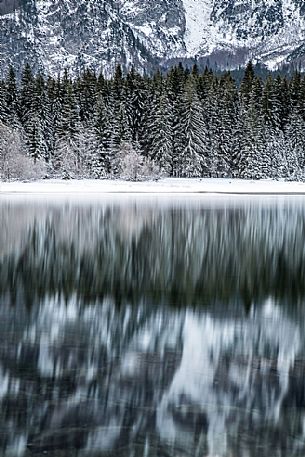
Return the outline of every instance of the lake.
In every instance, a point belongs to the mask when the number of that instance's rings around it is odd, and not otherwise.
[[[69,199],[2,197],[0,203],[0,456],[107,457],[286,457],[305,456],[305,197],[199,197],[152,198],[121,196],[79,201]]]

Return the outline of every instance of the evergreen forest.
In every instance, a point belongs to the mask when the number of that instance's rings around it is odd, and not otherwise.
[[[39,73],[34,74],[27,64],[19,78],[11,67],[5,79],[0,82],[0,178],[5,179],[25,178],[35,170],[36,175],[45,177],[78,178],[87,177],[94,178],[123,177],[133,179],[162,176],[177,177],[235,177],[249,179],[261,179],[266,178],[294,180],[304,180],[305,173],[305,77],[298,72],[290,77],[278,75],[263,79],[256,75],[251,61],[246,67],[242,81],[238,85],[230,73],[216,75],[207,67],[202,73],[195,64],[191,70],[186,69],[180,64],[174,67],[165,75],[158,71],[154,76],[140,75],[133,68],[125,75],[119,65],[112,78],[108,79],[88,69],[81,76],[71,78],[68,71],[56,78]]]

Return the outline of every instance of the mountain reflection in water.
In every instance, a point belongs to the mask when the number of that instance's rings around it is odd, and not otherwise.
[[[3,201],[0,205],[1,230],[0,237],[0,456],[49,455],[53,457],[72,456],[238,457],[305,456],[305,203],[300,199],[273,199],[268,202],[259,198],[225,203],[192,199],[187,203],[134,200],[121,203],[108,201],[79,205],[71,203],[44,204],[37,202]]]

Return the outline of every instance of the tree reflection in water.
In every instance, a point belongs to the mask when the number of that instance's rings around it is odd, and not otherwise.
[[[207,456],[234,457],[305,456],[305,390],[304,386],[305,364],[304,300],[305,206],[301,200],[286,199],[267,202],[258,199],[225,204],[194,200],[190,204],[155,202],[103,203],[88,205],[63,204],[49,205],[10,202],[1,204],[0,263],[1,317],[0,354],[0,448],[3,455],[100,456]]]

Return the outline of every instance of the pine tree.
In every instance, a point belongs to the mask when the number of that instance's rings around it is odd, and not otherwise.
[[[68,75],[66,70],[64,76],[62,80],[58,79],[57,83],[58,99],[57,97],[58,105],[56,108],[55,125],[55,138],[56,140],[68,138],[72,143],[78,131],[80,124],[79,107],[78,107],[72,82]]]
[[[182,177],[198,177],[202,176],[202,173],[207,173],[210,165],[208,160],[206,148],[206,135],[203,111],[196,89],[196,84],[193,77],[191,76],[186,84],[184,96],[184,111],[182,121],[185,133],[185,144],[181,155],[179,175]]]
[[[6,86],[4,81],[0,81],[0,121],[3,125],[10,122],[9,108],[8,107],[7,101]]]
[[[41,138],[39,149],[40,149],[39,156],[43,158],[47,163],[49,162],[53,145],[53,128],[51,107],[51,103],[49,99],[48,94],[47,88],[44,76],[40,72],[35,79],[35,97],[33,101],[33,108],[38,118],[38,122],[37,126],[40,130]]]
[[[212,88],[215,84],[215,77],[212,71],[206,67],[202,75],[199,75],[197,82],[197,91],[200,99],[203,104],[208,98],[211,93]]]
[[[286,131],[286,137],[288,138],[286,155],[287,161],[287,165],[288,177],[292,179],[296,179],[305,174],[305,123],[300,113],[301,112],[293,111],[290,115]]]
[[[150,127],[147,127],[147,134],[148,138],[147,143],[149,146],[148,157],[156,163],[159,167],[161,172],[167,174],[165,175],[173,176],[174,172],[173,153],[173,142],[171,126],[172,124],[172,119],[169,99],[166,94],[159,94],[154,101],[154,105],[149,120]]]
[[[97,154],[95,167],[97,168],[95,175],[106,176],[110,173],[111,169],[111,161],[112,149],[114,145],[113,140],[113,135],[111,113],[109,107],[105,103],[104,98],[100,95],[97,102],[95,114],[94,129],[96,141]],[[118,139],[118,144],[120,142]]]
[[[112,88],[114,92],[115,96],[115,98],[121,102],[122,92],[124,88],[124,81],[122,69],[120,65],[117,65],[115,71],[112,83]]]
[[[255,78],[255,74],[253,64],[251,61],[247,64],[245,71],[244,76],[241,82],[240,89],[240,95],[243,102],[246,103],[249,101],[251,96],[253,85]]]
[[[7,116],[4,120],[5,123],[12,128],[20,130],[21,128],[20,120],[19,116],[18,95],[17,85],[16,80],[16,75],[14,70],[12,66],[10,66],[6,80],[4,81],[5,87],[5,102],[7,112]]]
[[[79,116],[80,120],[83,124],[87,124],[91,128],[94,121],[94,115],[96,102],[97,84],[97,78],[95,73],[90,71],[91,70],[86,70],[80,77],[77,82],[75,86],[75,96],[79,110]]]
[[[260,79],[256,77],[252,83],[251,93],[248,94],[249,98],[248,106],[242,103],[241,111],[240,126],[242,133],[242,140],[240,144],[241,148],[240,152],[235,159],[235,164],[237,167],[238,176],[247,179],[259,179],[269,177],[271,173],[271,164],[270,157],[266,156],[265,131],[265,125],[262,110],[262,87]]]
[[[133,133],[129,123],[129,120],[127,112],[126,105],[123,101],[117,101],[112,104],[111,111],[109,111],[110,115],[111,127],[111,142],[112,146],[119,146],[123,142],[133,142]]]
[[[126,82],[126,90],[124,94],[125,102],[125,108],[128,120],[128,122],[131,132],[133,141],[140,141],[140,134],[144,120],[144,114],[147,97],[147,90],[145,86],[145,83],[141,76],[136,73],[133,68],[127,75]]]
[[[183,121],[183,117],[185,110],[184,96],[186,80],[186,75],[181,65],[174,67],[169,73],[166,80],[166,91],[172,111],[172,127],[171,125],[172,133],[173,152],[172,167],[172,176],[176,177],[180,177],[182,172],[182,157],[185,147],[185,133]]]
[[[74,150],[74,154],[76,158],[76,162],[78,165],[78,172],[81,177],[94,178],[98,178],[102,176],[104,172],[100,157],[97,138],[94,129],[90,128],[86,125],[79,128],[75,138]]]
[[[24,131],[25,139],[28,151],[28,152],[35,162],[38,160],[45,159],[47,155],[47,146],[44,138],[44,134],[40,110],[41,104],[43,101],[41,95],[38,90],[38,85],[35,84],[35,80],[30,66],[26,65],[23,71],[21,82],[21,87],[19,100],[20,112],[20,117]]]
[[[237,128],[236,124],[237,106],[238,99],[235,85],[230,75],[226,73],[218,82],[215,78],[211,83],[209,90],[203,101],[205,123],[207,127],[206,145],[210,159],[210,176],[215,177],[225,177],[231,175],[232,162],[232,158],[236,149],[235,138]]]

